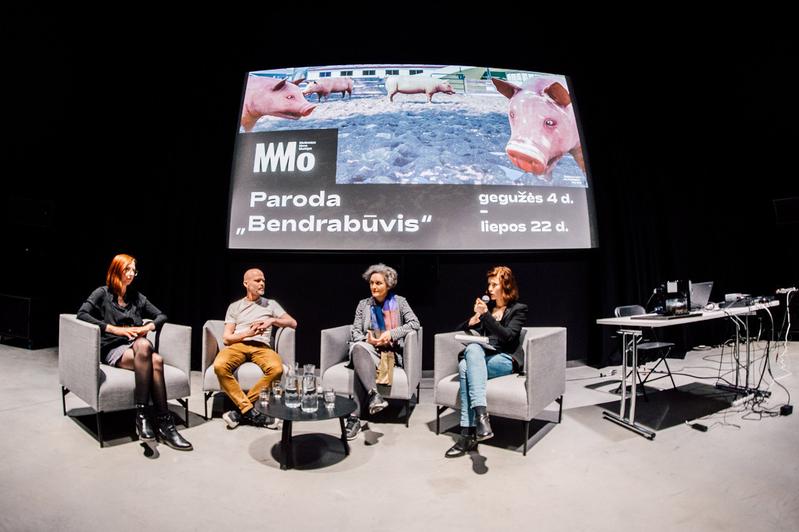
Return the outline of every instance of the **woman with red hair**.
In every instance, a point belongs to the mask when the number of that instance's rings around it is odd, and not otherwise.
[[[152,344],[146,337],[147,333],[158,329],[167,319],[166,315],[151,303],[146,297],[130,286],[138,273],[135,258],[125,254],[119,254],[114,257],[108,270],[105,285],[96,289],[81,306],[76,317],[99,326],[101,330],[101,362],[120,368],[134,371],[135,377],[136,431],[141,441],[153,441],[157,439],[177,450],[192,450],[193,446],[179,434],[167,406],[167,396],[163,370],[163,358],[155,352]],[[147,414],[146,407],[151,399],[155,410],[156,424]],[[143,319],[152,319],[145,325]]]
[[[493,437],[487,410],[486,392],[487,380],[523,371],[524,356],[520,340],[522,328],[526,321],[528,306],[518,301],[519,292],[511,269],[505,266],[496,266],[487,272],[487,301],[476,298],[473,309],[473,315],[459,326],[458,330],[475,331],[480,335],[487,338],[487,345],[477,342],[469,343],[459,357],[460,399],[461,408],[460,415],[461,437],[444,455],[450,458],[462,456],[476,447],[477,442]]]

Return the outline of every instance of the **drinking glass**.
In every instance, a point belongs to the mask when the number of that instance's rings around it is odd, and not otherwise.
[[[299,407],[301,402],[300,394],[301,390],[298,385],[298,381],[296,377],[292,375],[290,375],[286,383],[285,390],[284,403],[286,407],[293,408]]]
[[[276,380],[272,382],[272,393],[275,399],[279,401],[281,399],[282,395],[282,387],[280,381],[281,380]]]
[[[333,388],[329,388],[324,390],[323,394],[325,405],[328,409],[333,409],[335,405],[335,400],[336,396]]]
[[[264,389],[259,392],[259,401],[260,409],[262,413],[266,413],[268,407],[269,399],[269,391],[266,389]]]
[[[303,412],[310,413],[316,412],[318,408],[318,403],[316,379],[315,375],[311,372],[306,372],[303,377],[302,382],[302,403],[301,408]]]

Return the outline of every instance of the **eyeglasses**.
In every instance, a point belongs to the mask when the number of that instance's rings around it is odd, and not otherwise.
[[[137,270],[129,267],[124,269],[125,273],[130,272],[132,272],[134,277],[138,276],[138,270]]]

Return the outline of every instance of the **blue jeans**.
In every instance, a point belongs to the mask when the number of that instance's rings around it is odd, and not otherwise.
[[[466,347],[463,359],[459,361],[459,371],[460,387],[459,391],[461,407],[460,416],[460,426],[465,427],[472,427],[476,425],[473,407],[480,406],[487,406],[486,397],[487,380],[494,378],[511,374],[513,370],[513,360],[510,354],[489,352],[488,356],[482,346],[473,342]]]

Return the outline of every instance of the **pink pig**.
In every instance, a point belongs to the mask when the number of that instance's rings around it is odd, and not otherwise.
[[[416,76],[388,76],[385,80],[385,87],[390,100],[393,102],[393,98],[396,93],[409,94],[413,94],[426,93],[428,102],[431,103],[433,94],[440,92],[451,95],[454,94],[454,90],[448,82],[428,77],[414,75]]]
[[[548,178],[559,159],[567,152],[571,153],[580,168],[585,171],[582,149],[570,96],[566,88],[557,80],[550,78],[537,78],[528,81],[521,87],[500,79],[492,78],[494,84],[499,92],[510,99],[509,108],[509,119],[511,127],[511,137],[506,146],[506,152],[514,165],[525,171]]]
[[[303,80],[291,82],[268,77],[250,76],[246,88],[241,118],[241,125],[247,132],[251,131],[259,118],[266,115],[295,120],[309,115],[317,106],[308,102],[304,97],[301,90],[295,85]]]
[[[320,103],[323,97],[327,100],[331,92],[341,92],[343,100],[346,92],[351,97],[353,86],[352,78],[346,77],[338,77],[336,78],[321,78],[318,80],[312,81],[308,84],[303,92],[304,95],[317,93]]]

